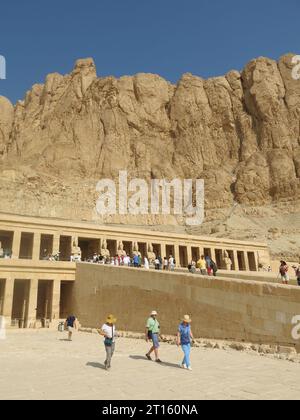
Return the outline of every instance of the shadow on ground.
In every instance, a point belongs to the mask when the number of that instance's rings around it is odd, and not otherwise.
[[[167,362],[163,362],[158,365],[169,367],[181,369],[180,365],[178,364],[171,363]],[[145,357],[136,355],[130,355],[129,357],[134,360],[142,360],[147,361],[149,360]],[[153,361],[154,363],[154,360]]]
[[[85,365],[87,366],[100,369],[105,370],[106,370],[105,366],[102,364],[95,362],[89,362]]]

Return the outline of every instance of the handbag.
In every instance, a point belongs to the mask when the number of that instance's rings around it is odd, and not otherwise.
[[[113,343],[114,333],[114,327],[112,327],[112,338],[105,337],[105,341],[104,342],[105,346],[110,347],[112,347]]]

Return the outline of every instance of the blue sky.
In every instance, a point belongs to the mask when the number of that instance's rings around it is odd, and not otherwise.
[[[2,0],[0,8],[0,55],[5,56],[7,64],[7,80],[0,80],[0,94],[9,97],[13,102],[24,97],[25,92],[35,83],[42,83],[48,73],[56,71],[64,74],[70,72],[76,59],[90,56],[94,58],[97,66],[98,76],[134,74],[140,72],[158,73],[172,82],[177,82],[183,73],[189,72],[206,78],[223,74],[232,69],[242,69],[248,61],[261,55],[276,59],[288,52],[300,53],[300,0],[226,0],[95,0]]]

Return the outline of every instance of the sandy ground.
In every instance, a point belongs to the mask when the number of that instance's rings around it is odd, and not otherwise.
[[[102,339],[94,334],[76,333],[73,342],[67,342],[65,333],[43,330],[25,331],[9,331],[6,340],[0,340],[0,364],[1,368],[0,385],[0,399],[84,399],[88,400],[117,399],[160,399],[202,399],[300,399],[300,365],[281,360],[275,360],[232,350],[218,350],[195,348],[192,352],[193,371],[191,372],[178,368],[182,357],[181,352],[177,347],[166,344],[161,345],[162,365],[147,361],[144,356],[148,346],[144,341],[132,339],[118,339],[116,353],[113,360],[113,366],[110,372],[105,371],[103,366],[104,354]]]

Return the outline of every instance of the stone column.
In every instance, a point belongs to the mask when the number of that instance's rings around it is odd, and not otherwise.
[[[21,238],[21,231],[17,230],[15,231],[14,232],[13,238],[12,253],[12,258],[14,259],[18,259],[19,257],[20,250]]]
[[[235,271],[239,271],[239,267],[238,258],[237,250],[234,250],[233,253],[234,260],[233,263],[234,263]]]
[[[33,250],[32,259],[36,261],[37,261],[40,259],[40,255],[41,239],[41,233],[38,232],[34,234],[33,246]]]
[[[248,256],[248,252],[246,251],[244,251],[244,253],[245,267],[246,271],[250,271],[250,268]]]
[[[216,263],[216,253],[215,248],[211,248],[211,256],[212,260]]]
[[[59,233],[55,233],[53,237],[53,255],[57,254],[59,252],[60,246],[60,235]]]
[[[5,286],[4,294],[3,309],[3,315],[5,318],[7,324],[5,325],[9,326],[11,322],[12,309],[13,305],[14,284],[14,279],[10,277],[6,279]]]
[[[53,282],[52,301],[52,307],[51,322],[56,322],[56,324],[59,320],[60,310],[60,301],[61,285],[61,281],[59,280],[54,280]]]
[[[28,328],[33,328],[35,327],[36,319],[37,299],[38,295],[38,279],[33,277],[30,281],[29,297],[28,302],[28,311],[26,319],[26,323],[25,327]]]
[[[161,257],[163,258],[167,257],[168,259],[166,248],[166,244],[164,243],[162,243],[160,244],[161,248]]]
[[[192,248],[189,244],[187,247],[187,254],[188,264],[190,264],[192,260]]]
[[[258,268],[259,263],[258,256],[258,252],[254,252],[255,260],[256,271],[259,271],[259,266]]]
[[[180,257],[179,246],[180,245],[176,244],[174,246],[174,255],[176,263],[176,267],[180,267]]]

